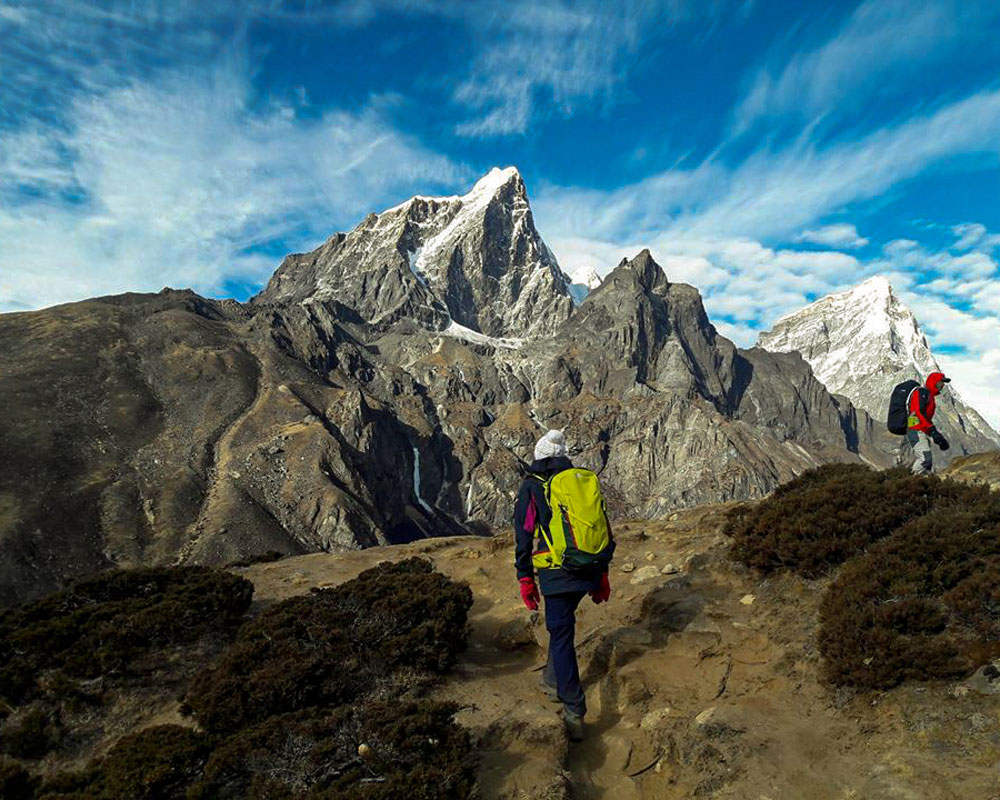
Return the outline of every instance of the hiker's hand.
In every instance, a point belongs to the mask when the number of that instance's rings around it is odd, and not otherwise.
[[[523,602],[528,609],[534,611],[538,611],[540,595],[536,584],[534,578],[530,577],[525,577],[520,579],[520,591]]]
[[[603,573],[601,577],[600,588],[590,592],[590,597],[595,604],[599,604],[608,600],[609,600],[611,591],[608,573]]]
[[[935,430],[932,435],[933,440],[942,451],[947,451],[950,447],[950,445],[946,438],[936,430]]]

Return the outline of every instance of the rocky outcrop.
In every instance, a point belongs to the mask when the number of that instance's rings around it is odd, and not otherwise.
[[[901,301],[885,277],[876,276],[848,291],[827,296],[777,322],[772,330],[761,334],[758,343],[760,347],[777,352],[799,352],[829,391],[842,395],[884,424],[891,390],[896,384],[909,379],[924,381],[928,374],[941,369],[914,315]],[[972,408],[963,401],[959,392],[962,376],[952,376],[954,380],[938,400],[935,422],[952,444],[952,451],[934,455],[945,462],[956,456],[1000,448],[1000,435]]]
[[[406,317],[438,330],[452,323],[489,336],[523,337],[553,332],[570,314],[569,280],[536,231],[523,180],[515,168],[491,170],[466,195],[450,197],[415,197],[401,205],[378,214],[371,214],[349,234],[338,233],[312,253],[288,256],[263,291],[251,302],[287,305],[291,303],[326,304],[338,302],[369,324],[383,327]]]

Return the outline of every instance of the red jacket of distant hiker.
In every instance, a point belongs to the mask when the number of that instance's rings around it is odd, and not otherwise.
[[[919,387],[910,393],[909,404],[908,429],[928,433],[934,428],[933,419],[936,408],[936,397],[940,391],[941,383],[945,377],[942,372],[933,372],[926,378],[925,387]]]

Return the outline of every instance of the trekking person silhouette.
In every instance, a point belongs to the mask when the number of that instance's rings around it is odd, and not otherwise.
[[[615,546],[597,476],[591,471],[575,467],[570,460],[563,431],[549,430],[536,444],[532,463],[518,493],[513,518],[516,542],[515,562],[522,600],[528,609],[535,611],[543,597],[546,627],[549,633],[548,657],[539,686],[552,700],[562,703],[564,723],[570,740],[581,741],[584,737],[585,696],[581,684],[575,648],[575,612],[584,595],[589,594],[594,603],[606,602],[610,596],[608,569]]]

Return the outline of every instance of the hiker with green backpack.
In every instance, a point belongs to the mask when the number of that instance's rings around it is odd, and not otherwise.
[[[550,430],[537,442],[532,463],[518,493],[514,514],[516,545],[515,563],[523,602],[531,610],[538,610],[540,595],[544,598],[546,627],[549,633],[548,659],[541,678],[541,688],[550,698],[563,703],[563,718],[570,740],[579,741],[584,737],[583,720],[586,713],[586,702],[580,679],[575,649],[575,612],[583,597],[589,594],[594,603],[606,602],[610,596],[608,569],[615,547],[598,478],[592,471],[575,467],[570,460],[563,431]]]

